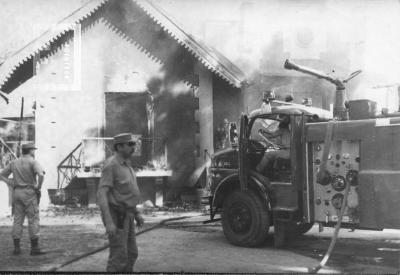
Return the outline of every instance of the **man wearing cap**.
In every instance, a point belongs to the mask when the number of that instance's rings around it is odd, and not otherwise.
[[[33,143],[22,145],[22,156],[8,164],[0,174],[0,179],[3,180],[13,188],[13,211],[14,217],[13,222],[12,235],[14,242],[14,249],[13,254],[18,255],[21,253],[20,244],[25,216],[28,218],[28,228],[31,241],[31,251],[30,255],[40,255],[45,253],[40,250],[38,242],[39,242],[39,196],[44,178],[44,172],[41,166],[34,158],[36,149]],[[13,173],[13,178],[11,182],[8,178]]]
[[[290,145],[291,139],[290,124],[290,120],[288,116],[284,116],[280,122],[278,128],[274,133],[269,133],[268,131],[264,131],[270,136],[268,137],[276,139],[276,144],[274,143],[275,150],[267,150],[264,154],[261,160],[256,167],[256,170],[261,173],[265,173],[267,168],[271,165],[272,162],[279,158],[284,159],[290,159]]]
[[[98,194],[98,201],[102,215],[102,219],[108,235],[110,250],[107,268],[107,272],[132,272],[136,260],[138,256],[138,251],[136,243],[134,220],[138,226],[142,226],[144,222],[142,217],[136,208],[140,198],[140,192],[137,183],[135,173],[131,166],[130,159],[135,150],[136,141],[130,132],[114,136],[114,146],[115,154],[106,161],[102,173],[99,185]]]

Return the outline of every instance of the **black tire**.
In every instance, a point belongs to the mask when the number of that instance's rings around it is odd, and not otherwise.
[[[229,242],[237,246],[252,247],[258,246],[263,244],[267,238],[268,232],[270,226],[269,221],[269,212],[264,202],[253,192],[249,190],[244,192],[240,191],[234,191],[228,195],[223,204],[222,222],[223,230],[225,236]]]
[[[299,236],[306,233],[312,228],[314,224],[312,223],[302,223],[300,224],[294,225],[289,227],[288,229],[288,233],[292,236]]]

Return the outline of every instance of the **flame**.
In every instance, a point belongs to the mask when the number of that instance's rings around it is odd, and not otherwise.
[[[105,149],[104,151],[105,141],[103,140],[98,140],[100,139],[93,140],[89,140],[85,139],[87,140],[83,140],[84,156],[83,165],[87,167],[95,166],[101,164],[105,159]]]
[[[156,158],[150,161],[151,166],[155,169],[158,170],[163,170],[168,169],[169,166],[165,156],[160,156],[162,157]]]

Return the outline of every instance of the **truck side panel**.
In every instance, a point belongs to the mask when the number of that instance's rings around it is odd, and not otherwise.
[[[387,118],[383,119],[376,119],[352,121],[345,121],[337,122],[334,129],[333,138],[334,141],[345,141],[360,142],[358,185],[353,192],[357,192],[359,199],[357,213],[359,220],[356,225],[361,228],[381,229],[384,228],[400,228],[400,118]],[[313,145],[308,148],[314,148],[317,143],[323,143],[327,127],[327,123],[316,123],[306,125],[307,133],[307,142]],[[318,183],[315,180],[315,174],[310,174],[310,181],[315,187]],[[317,197],[322,194],[312,193],[314,205]],[[338,153],[330,151],[331,155]],[[314,167],[316,163],[311,163]],[[307,161],[311,164],[310,160]]]
[[[386,228],[392,228],[396,229],[400,228],[400,186],[399,188],[400,171],[367,170],[363,170],[359,176],[359,180],[362,184],[363,188],[360,188],[360,205],[364,206],[364,211],[360,211],[360,219],[362,222],[361,226],[365,228],[381,229]]]

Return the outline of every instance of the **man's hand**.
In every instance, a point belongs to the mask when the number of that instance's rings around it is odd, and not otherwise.
[[[3,181],[8,185],[12,187],[13,183],[13,180],[8,178],[9,177],[5,177],[0,174],[0,181]]]
[[[107,224],[106,225],[106,231],[109,236],[112,237],[115,235],[116,235],[117,229],[114,223],[109,223]]]
[[[0,180],[4,181],[8,186],[13,187],[14,185],[14,183],[12,179],[4,178]]]
[[[137,224],[138,228],[139,227],[143,226],[144,222],[144,220],[142,216],[140,216],[142,215],[138,213],[136,214],[135,215],[135,220]]]

